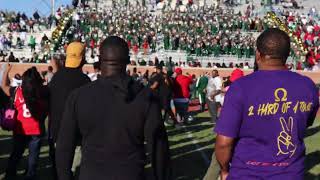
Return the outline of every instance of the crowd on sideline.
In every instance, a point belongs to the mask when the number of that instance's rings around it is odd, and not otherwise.
[[[37,169],[42,141],[47,138],[53,179],[68,180],[73,179],[75,170],[81,165],[79,179],[107,179],[140,180],[145,178],[145,161],[150,158],[152,179],[170,180],[172,175],[168,137],[164,123],[172,124],[177,129],[195,119],[189,112],[189,106],[193,99],[199,98],[199,113],[208,110],[217,135],[212,160],[205,179],[216,179],[220,176],[224,180],[228,178],[236,179],[240,176],[246,178],[253,176],[263,178],[267,177],[289,179],[293,177],[299,180],[303,180],[305,149],[303,138],[307,127],[312,125],[319,107],[318,89],[310,79],[288,70],[285,63],[290,54],[290,38],[286,33],[278,29],[272,28],[263,32],[258,38],[256,44],[257,48],[255,72],[245,77],[242,69],[235,69],[229,77],[221,78],[217,69],[208,70],[199,77],[183,72],[183,68],[177,67],[171,62],[165,65],[161,62],[155,66],[154,72],[139,72],[135,67],[132,71],[126,71],[130,59],[128,42],[117,36],[111,36],[103,40],[99,49],[100,59],[94,65],[94,72],[90,74],[83,73],[82,68],[85,63],[85,45],[80,42],[71,42],[66,49],[66,57],[56,56],[47,72],[42,74],[33,66],[20,75],[16,74],[10,83],[9,74],[13,65],[6,65],[2,76],[1,89],[2,107],[8,107],[0,124],[3,129],[13,131],[13,146],[5,173],[5,180],[15,179],[17,172],[17,165],[21,159],[25,149],[29,150],[27,167],[25,174],[26,179],[34,180],[37,175]],[[282,107],[280,111],[270,111],[270,102]],[[288,111],[284,111],[284,104],[296,104],[295,107],[286,106]],[[46,133],[45,122],[48,116],[48,133]],[[218,110],[221,106],[221,112],[218,119]],[[17,116],[11,116],[13,109]],[[267,147],[272,150],[261,150]],[[280,171],[274,172],[274,167]],[[280,92],[284,97],[279,97]]]

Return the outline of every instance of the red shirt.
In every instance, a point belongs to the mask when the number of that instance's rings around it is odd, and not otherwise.
[[[313,41],[314,37],[314,35],[310,33],[306,33],[306,35],[304,37],[305,40]]]
[[[95,47],[95,42],[92,38],[90,42],[90,47],[93,48]]]
[[[298,62],[297,65],[297,70],[303,70],[301,62]]]
[[[137,45],[133,45],[133,49],[134,53],[136,53],[137,54],[139,50],[138,46]]]
[[[318,63],[320,60],[320,53],[318,54],[316,54],[315,58]]]
[[[128,47],[130,50],[131,48],[131,41],[129,40],[127,41]]]
[[[190,87],[189,87],[192,82],[192,79],[184,75],[178,75],[175,80],[174,85],[173,92],[174,90],[174,98],[189,98],[190,96]]]
[[[32,116],[29,110],[26,105],[22,92],[22,88],[20,87],[18,87],[16,91],[15,99],[14,104],[17,111],[17,123],[14,133],[18,134],[31,135],[40,135],[41,133],[41,129],[39,121],[32,117]]]
[[[309,64],[313,66],[314,64],[315,66],[315,60],[314,56],[309,56],[308,60]]]
[[[288,18],[288,22],[293,22],[295,18],[293,17],[295,16],[289,16]]]
[[[147,41],[146,40],[143,44],[143,48],[146,49],[150,48],[149,47],[149,45]]]

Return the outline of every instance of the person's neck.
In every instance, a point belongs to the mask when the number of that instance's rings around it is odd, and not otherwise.
[[[283,70],[287,70],[287,69],[285,65],[269,65],[265,66],[259,67],[259,70],[270,71]]]
[[[113,69],[114,70],[102,71],[101,72],[101,76],[106,78],[115,77],[120,77],[127,76],[126,72],[124,71]]]
[[[81,70],[81,68],[77,67],[79,68],[66,67],[64,67],[65,69],[72,70]]]
[[[261,70],[270,71],[283,70],[287,70],[287,68],[285,64],[281,63],[282,61],[283,60],[275,59],[268,59],[263,61],[265,62],[263,64],[262,62],[259,66],[258,64],[258,69]]]

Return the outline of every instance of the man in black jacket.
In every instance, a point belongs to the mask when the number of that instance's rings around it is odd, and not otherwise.
[[[96,81],[72,92],[67,101],[59,136],[63,134],[63,139],[59,138],[57,142],[57,156],[56,156],[58,175],[59,180],[71,180],[73,176],[71,169],[74,151],[79,132],[82,137],[82,156],[80,174],[80,180],[96,179],[121,180],[142,180],[146,179],[145,174],[146,154],[144,146],[145,140],[152,164],[152,176],[150,179],[160,180],[169,179],[169,151],[167,135],[161,117],[159,103],[152,98],[150,89],[143,87],[140,83],[136,82],[126,74],[126,65],[129,64],[129,50],[126,42],[122,38],[112,36],[103,41],[100,48],[100,56],[102,77]]]
[[[90,82],[89,77],[82,72],[82,67],[84,63],[84,55],[85,49],[84,45],[78,42],[73,42],[67,47],[65,67],[58,70],[58,72],[53,76],[49,85],[50,91],[50,102],[49,125],[49,139],[50,153],[50,157],[52,161],[54,172],[55,170],[55,144],[58,138],[58,133],[61,127],[61,122],[66,100],[71,92],[76,89]],[[56,176],[56,174],[53,175]]]

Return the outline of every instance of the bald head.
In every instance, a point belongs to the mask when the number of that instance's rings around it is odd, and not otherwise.
[[[105,63],[104,62],[112,64],[125,65],[129,64],[130,60],[129,53],[129,49],[127,44],[126,41],[119,37],[115,36],[111,36],[107,38],[101,43],[100,50],[100,59],[101,63]]]
[[[120,74],[125,74],[126,70],[126,66],[130,63],[129,49],[127,44],[126,41],[119,37],[113,36],[111,36],[107,38],[101,43],[100,50],[101,75],[104,77],[122,75]]]

